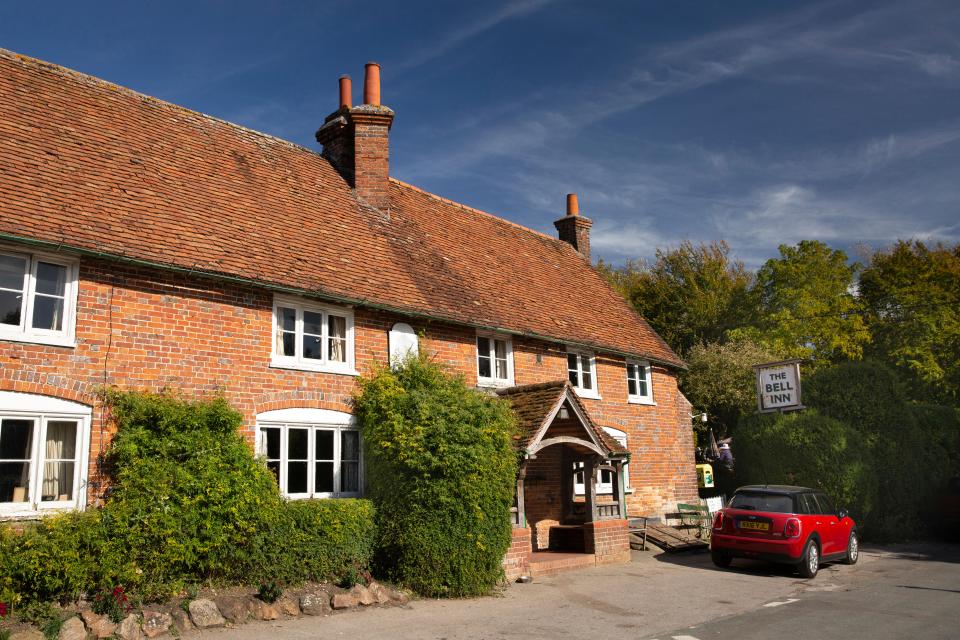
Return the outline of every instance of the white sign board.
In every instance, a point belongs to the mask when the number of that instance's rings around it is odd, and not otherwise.
[[[389,345],[390,362],[391,366],[395,366],[408,357],[416,357],[418,353],[418,337],[411,326],[405,323],[395,323],[388,335]]]
[[[799,360],[770,363],[754,366],[757,376],[758,408],[760,412],[780,411],[803,408],[801,401],[801,395],[799,365]]]

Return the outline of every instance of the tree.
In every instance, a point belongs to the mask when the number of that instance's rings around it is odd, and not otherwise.
[[[743,416],[754,413],[757,405],[756,394],[756,379],[753,365],[779,360],[778,356],[764,347],[746,339],[742,339],[733,342],[696,345],[691,349],[687,357],[689,369],[681,375],[681,384],[684,393],[698,411],[705,410],[710,418],[709,425],[713,427],[718,436],[723,437],[729,434]]]
[[[747,323],[752,315],[747,296],[753,277],[740,261],[731,260],[729,246],[722,240],[696,246],[685,240],[678,248],[667,250],[658,249],[653,266],[641,261],[632,261],[618,269],[600,261],[599,268],[640,314],[675,351],[685,356],[695,344],[723,341],[726,331]]]
[[[889,250],[875,253],[860,279],[860,294],[867,311],[867,320],[874,339],[872,353],[895,367],[913,380],[915,394],[955,405],[960,401],[960,285],[960,244],[950,247],[940,245],[930,248],[921,242],[901,242]]]
[[[794,246],[780,245],[780,257],[768,260],[759,270],[751,295],[759,312],[754,326],[732,331],[730,337],[744,337],[752,339],[785,356],[802,358],[815,367],[842,360],[862,358],[864,345],[869,342],[870,336],[860,312],[859,302],[853,293],[854,279],[860,265],[850,263],[842,250],[835,250],[818,241],[802,241]]]

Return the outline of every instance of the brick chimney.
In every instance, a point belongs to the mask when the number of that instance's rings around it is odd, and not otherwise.
[[[559,239],[570,244],[582,255],[588,260],[590,259],[590,230],[593,221],[579,215],[579,206],[576,194],[567,194],[567,214],[554,222],[559,234]]]
[[[385,209],[389,207],[389,132],[395,112],[380,103],[380,66],[373,61],[366,64],[363,97],[365,103],[352,107],[352,84],[349,76],[341,76],[340,81],[340,108],[328,116],[316,134],[316,139],[324,147],[323,154],[354,189],[358,198],[375,207]]]

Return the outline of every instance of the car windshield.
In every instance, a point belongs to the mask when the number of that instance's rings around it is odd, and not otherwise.
[[[792,513],[794,509],[791,497],[787,495],[755,492],[745,492],[735,494],[730,502],[729,507],[737,509],[779,513]]]

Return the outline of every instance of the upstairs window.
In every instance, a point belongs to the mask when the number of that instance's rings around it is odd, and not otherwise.
[[[277,298],[274,305],[274,343],[272,364],[277,367],[302,369],[354,374],[353,333],[353,313],[347,310],[316,305],[292,299]]]
[[[568,367],[568,379],[579,395],[585,397],[599,398],[596,382],[595,367],[595,358],[592,353],[571,351],[567,353]]]
[[[628,401],[632,403],[653,404],[651,368],[648,362],[628,360],[626,364],[628,395]]]
[[[477,335],[477,362],[478,386],[513,386],[513,357],[511,340],[493,335]]]
[[[0,339],[66,346],[74,346],[74,313],[77,285],[77,261],[64,260],[61,256],[36,255],[2,251],[0,255]]]

